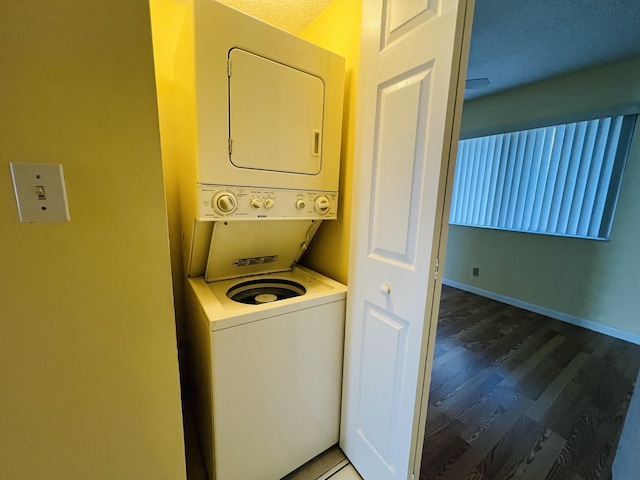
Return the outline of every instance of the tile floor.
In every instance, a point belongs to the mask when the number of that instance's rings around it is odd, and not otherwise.
[[[293,472],[283,478],[282,480],[324,480],[329,478],[333,479],[338,477],[334,475],[349,464],[349,461],[337,445],[330,448]]]
[[[350,463],[329,478],[332,480],[363,480],[358,473],[352,465]]]

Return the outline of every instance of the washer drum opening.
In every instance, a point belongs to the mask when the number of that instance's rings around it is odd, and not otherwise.
[[[307,290],[300,284],[289,280],[279,279],[272,279],[266,280],[262,279],[244,282],[236,285],[227,291],[227,297],[237,302],[245,304],[256,305],[277,301],[304,295]]]

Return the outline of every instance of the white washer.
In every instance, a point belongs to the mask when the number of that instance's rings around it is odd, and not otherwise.
[[[207,283],[200,277],[188,279],[186,288],[187,326],[190,343],[189,360],[194,391],[193,406],[200,440],[210,477],[219,480],[276,480],[287,474],[338,442],[344,333],[346,286],[298,265],[291,271],[259,275]],[[268,303],[249,305],[232,300],[226,295],[229,290],[264,301]],[[281,287],[304,293],[299,296],[270,302]],[[267,281],[267,289],[248,294],[247,289]]]

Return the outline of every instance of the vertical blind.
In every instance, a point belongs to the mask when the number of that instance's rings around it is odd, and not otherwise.
[[[636,115],[603,118],[463,140],[459,143],[451,206],[450,223],[460,225],[596,239],[608,239],[623,172],[635,123]]]

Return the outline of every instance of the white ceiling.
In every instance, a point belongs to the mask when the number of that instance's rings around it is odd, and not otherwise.
[[[476,0],[467,79],[488,78],[490,83],[489,87],[466,91],[465,100],[540,80],[590,66],[633,56],[640,55],[640,0]]]
[[[220,0],[220,2],[237,9],[277,27],[294,34],[300,33],[332,0]]]

